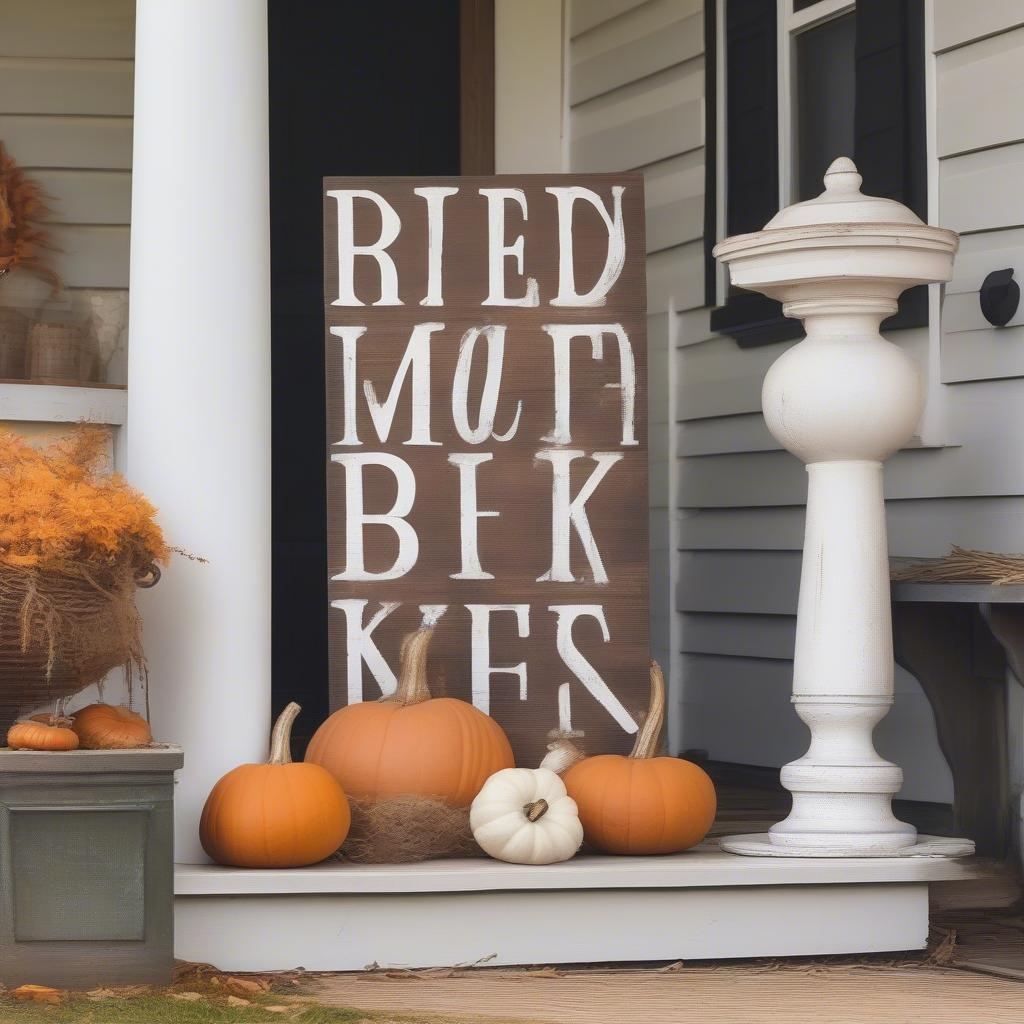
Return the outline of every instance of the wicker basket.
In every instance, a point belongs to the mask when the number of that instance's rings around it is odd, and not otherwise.
[[[25,316],[13,309],[0,308],[0,379],[23,379],[26,375],[26,350],[29,321]]]
[[[36,380],[80,380],[83,339],[81,329],[73,324],[41,322],[32,326],[29,337],[30,361],[30,377]]]
[[[121,666],[143,666],[139,618],[134,601],[136,582],[130,572],[100,580],[82,575],[48,572],[31,573],[5,568],[0,569],[0,727],[16,719],[19,711],[67,696],[103,679],[111,670]]]

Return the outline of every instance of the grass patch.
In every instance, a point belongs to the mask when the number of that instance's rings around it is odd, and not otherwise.
[[[0,996],[0,1021],[4,1024],[266,1024],[275,1020],[287,1024],[354,1024],[372,1021],[376,1015],[361,1011],[289,1002],[287,1012],[272,1012],[265,1007],[283,1004],[272,995],[254,1001],[248,1006],[229,1005],[224,999],[205,998],[192,1002],[179,1000],[167,995],[154,994],[126,997],[112,997],[94,1001],[85,996],[71,996],[55,1006],[18,1002],[5,996]]]

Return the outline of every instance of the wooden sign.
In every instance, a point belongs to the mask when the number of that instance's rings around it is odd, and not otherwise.
[[[327,178],[324,183],[330,681],[331,707],[379,697],[395,688],[400,638],[426,621],[437,623],[429,667],[433,693],[471,701],[505,727],[520,765],[538,764],[553,728],[580,729],[587,753],[627,751],[648,700],[648,541],[644,201],[640,174],[394,179]]]

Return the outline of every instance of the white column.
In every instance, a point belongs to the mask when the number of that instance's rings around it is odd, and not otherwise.
[[[270,694],[270,367],[268,129],[266,4],[257,0],[137,0],[128,395],[127,475],[156,504],[169,541],[209,560],[205,565],[177,556],[154,591],[140,594],[150,672],[150,700],[155,737],[184,745],[185,763],[176,791],[176,860],[203,861],[196,824],[207,792],[219,776],[237,764],[266,758]]]
[[[721,844],[730,852],[763,856],[883,856],[897,854],[919,843],[915,829],[895,819],[890,803],[902,784],[902,770],[877,755],[871,732],[892,706],[894,669],[882,463],[909,440],[922,413],[923,391],[913,361],[878,333],[882,320],[897,311],[898,295],[915,284],[951,279],[956,234],[923,224],[909,209],[891,200],[863,196],[860,177],[851,161],[840,157],[829,167],[821,196],[781,211],[762,231],[726,239],[714,251],[728,266],[733,284],[781,300],[784,314],[803,321],[808,336],[775,361],[765,379],[761,405],[772,436],[808,466],[808,503],[794,655],[793,704],[812,735],[806,755],[782,768],[781,782],[793,795],[792,812],[766,835],[731,837]],[[928,853],[971,853],[972,843],[956,840],[937,842],[924,838]]]

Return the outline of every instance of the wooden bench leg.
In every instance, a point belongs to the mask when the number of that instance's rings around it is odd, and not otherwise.
[[[917,678],[929,700],[935,715],[939,743],[950,765],[954,784],[954,816],[958,832],[975,841],[978,854],[1003,858],[1009,847],[1009,814],[1005,661],[975,605],[934,602],[893,602],[894,651],[896,662]]]

